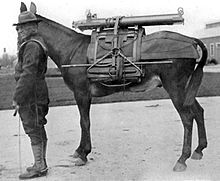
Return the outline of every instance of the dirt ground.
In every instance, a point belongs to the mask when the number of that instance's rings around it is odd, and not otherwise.
[[[49,139],[47,156],[50,169],[46,177],[32,180],[67,181],[71,180],[88,181],[100,181],[104,180],[108,181],[139,180],[158,181],[156,180],[191,181],[191,180],[202,181],[206,180],[213,181],[220,180],[220,123],[219,119],[220,115],[219,109],[220,101],[220,97],[207,97],[198,99],[205,110],[205,116],[208,140],[208,148],[204,150],[204,156],[202,160],[198,161],[188,159],[187,164],[188,166],[186,172],[173,172],[172,169],[181,152],[183,136],[183,128],[178,115],[173,106],[170,100],[162,100],[131,102],[92,105],[91,112],[91,129],[93,149],[89,156],[87,165],[79,167],[74,166],[74,160],[70,156],[78,145],[80,137],[79,116],[78,111],[76,106],[51,107],[49,111],[47,129]],[[13,110],[0,111],[0,123],[1,127],[0,138],[0,180],[7,181],[17,180],[20,171],[19,166],[19,128],[18,117],[12,117]],[[21,143],[21,161],[22,171],[33,162],[29,141],[21,128],[20,145]],[[193,150],[197,145],[197,132],[196,125],[194,125],[193,140]]]

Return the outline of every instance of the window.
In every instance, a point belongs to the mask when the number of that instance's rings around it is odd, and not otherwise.
[[[217,42],[216,44],[216,48],[220,48],[220,42]]]
[[[210,46],[210,56],[213,57],[214,55],[214,43],[211,43]]]

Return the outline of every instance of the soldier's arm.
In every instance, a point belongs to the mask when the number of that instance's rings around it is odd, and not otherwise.
[[[40,48],[38,44],[34,42],[30,42],[26,44],[25,49],[23,55],[23,71],[21,74],[16,86],[16,88],[13,99],[16,102],[20,105],[21,104],[27,99],[29,99],[28,98],[32,91],[33,92],[35,87],[34,87],[36,79],[37,72],[38,70],[39,56],[40,52]]]

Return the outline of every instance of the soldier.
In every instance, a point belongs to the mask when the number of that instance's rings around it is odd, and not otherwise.
[[[21,12],[18,18],[18,23],[13,24],[16,28],[18,35],[18,62],[15,68],[15,73],[16,87],[15,92],[13,96],[13,103],[14,107],[18,109],[18,112],[21,118],[23,126],[25,133],[29,136],[31,144],[33,154],[34,158],[34,162],[33,166],[27,168],[25,173],[20,174],[19,177],[21,179],[26,179],[43,176],[47,174],[48,169],[46,161],[46,153],[47,137],[46,132],[44,126],[47,122],[45,117],[48,112],[48,106],[49,102],[47,85],[45,79],[45,75],[47,68],[47,54],[44,42],[42,38],[38,33],[38,26],[39,20],[36,18],[35,14],[26,10]]]

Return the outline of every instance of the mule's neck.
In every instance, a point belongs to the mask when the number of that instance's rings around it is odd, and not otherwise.
[[[85,40],[86,39],[88,39],[88,36],[78,33],[69,28],[66,27],[55,22],[38,15],[38,18],[42,20],[39,24],[38,29],[39,29],[39,33],[43,38],[48,49],[48,54],[49,56],[55,63],[59,68],[64,64],[68,64],[70,61],[71,57]]]

